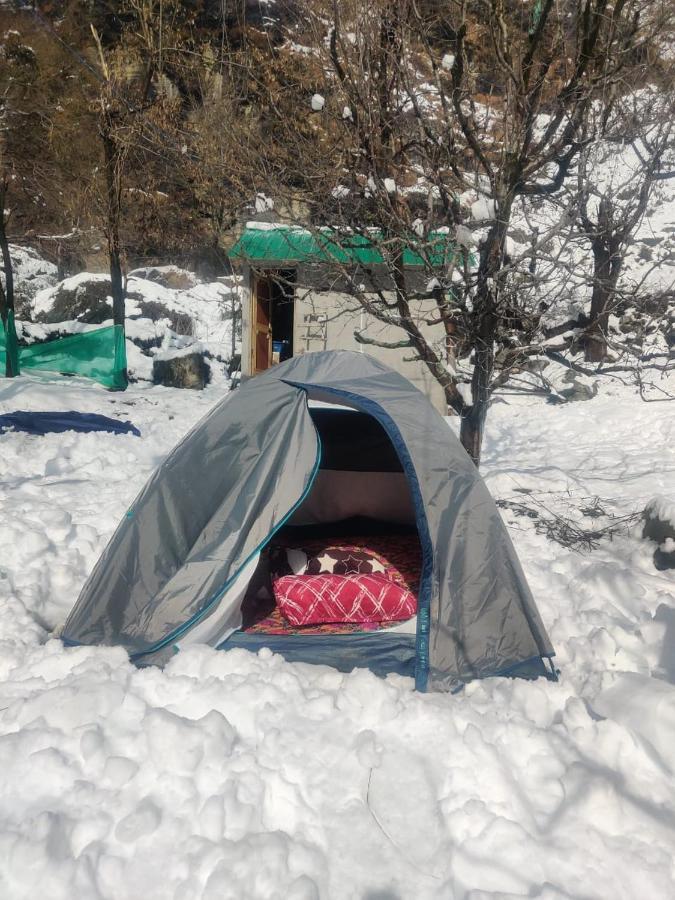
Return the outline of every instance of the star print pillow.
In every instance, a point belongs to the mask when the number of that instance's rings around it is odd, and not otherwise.
[[[362,547],[346,545],[330,545],[317,550],[309,550],[301,548],[279,547],[272,547],[270,551],[270,569],[273,578],[291,575],[319,575],[323,574],[346,575],[379,575],[394,581],[400,581],[400,575],[380,554]]]

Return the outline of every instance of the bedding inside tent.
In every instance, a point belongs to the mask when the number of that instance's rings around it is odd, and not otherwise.
[[[242,602],[242,628],[238,634],[255,635],[254,641],[264,641],[264,635],[344,635],[389,629],[410,635],[415,635],[416,615],[391,617],[387,615],[349,616],[349,610],[360,607],[340,604],[338,615],[323,614],[323,621],[299,624],[289,620],[274,599],[278,560],[311,559],[324,561],[320,572],[327,574],[322,587],[345,589],[349,592],[352,586],[341,582],[356,583],[365,570],[369,574],[374,565],[376,587],[391,582],[413,595],[415,606],[422,568],[422,553],[415,523],[415,511],[409,486],[391,441],[378,421],[365,413],[339,406],[324,404],[310,404],[310,414],[321,445],[320,465],[310,491],[283,527],[263,550]],[[288,569],[284,582],[306,583],[312,576],[300,568]],[[330,553],[336,553],[341,558],[336,568]]]

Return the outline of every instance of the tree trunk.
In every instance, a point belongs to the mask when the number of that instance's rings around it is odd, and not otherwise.
[[[490,398],[490,384],[494,367],[494,334],[496,326],[496,320],[493,313],[489,311],[483,317],[479,342],[474,349],[475,359],[471,382],[472,403],[462,415],[460,431],[460,441],[477,467],[480,465],[482,443]]]
[[[123,275],[120,233],[121,209],[121,155],[116,141],[112,133],[112,123],[107,110],[103,116],[101,131],[104,153],[104,160],[107,194],[107,238],[110,264],[111,290],[113,302],[113,324],[125,327],[125,292]]]
[[[498,196],[496,220],[490,228],[482,245],[477,280],[477,289],[474,311],[477,321],[474,343],[474,364],[471,383],[472,401],[468,410],[463,414],[460,432],[460,441],[477,467],[480,463],[482,443],[491,393],[491,383],[495,362],[494,346],[497,332],[499,296],[498,290],[499,274],[503,265],[504,249],[513,200],[513,192],[503,187]]]
[[[593,283],[589,324],[586,330],[584,344],[585,358],[587,362],[600,363],[606,358],[608,350],[607,339],[609,316],[623,262],[622,246],[623,242],[612,223],[612,206],[607,200],[602,201],[598,216],[598,231],[592,241],[592,246],[594,262]]]
[[[606,338],[608,319],[608,307],[610,296],[609,286],[610,268],[610,252],[603,238],[596,238],[593,242],[594,269],[590,316],[590,322],[586,330],[584,343],[585,357],[586,361],[598,363],[602,362],[607,354],[607,342]]]
[[[5,205],[8,185],[7,178],[3,178],[0,182],[0,249],[5,277],[5,289],[0,283],[0,316],[2,320],[2,325],[8,336],[5,355],[6,360],[5,369],[5,376],[9,378],[14,377],[19,374],[15,369],[13,363],[13,355],[11,351],[7,326],[8,320],[13,320],[14,314],[14,293],[13,270],[6,231],[5,212]]]
[[[461,418],[460,433],[460,442],[476,466],[479,467],[480,461],[485,420],[487,411],[487,404],[481,409],[476,406],[471,406]]]
[[[125,295],[123,275],[119,242],[116,240],[109,243],[109,252],[111,283],[111,289],[113,301],[113,323],[124,327],[125,321]]]
[[[231,295],[231,359],[233,361],[236,354],[236,341],[237,319],[237,295],[233,292]]]

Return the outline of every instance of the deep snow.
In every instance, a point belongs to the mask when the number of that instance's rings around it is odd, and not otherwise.
[[[0,434],[0,826],[0,897],[128,900],[256,898],[396,900],[400,898],[669,898],[675,895],[675,577],[652,566],[653,545],[641,539],[639,523],[582,554],[550,540],[513,506],[502,509],[558,656],[559,684],[492,679],[470,685],[458,695],[415,694],[410,681],[285,663],[269,653],[217,652],[199,646],[179,653],[165,669],[135,670],[120,649],[66,648],[47,634],[63,620],[107,539],[148,475],[183,433],[222,395],[222,384],[200,393],[137,385],[118,395],[79,380],[29,377],[0,382],[0,413],[20,409],[78,409],[132,420],[143,436],[70,433],[38,437],[15,433]],[[643,404],[631,389],[616,384],[589,402],[555,406],[531,398],[509,397],[492,408],[483,472],[495,497],[536,507],[543,519],[562,514],[589,528],[642,509],[654,494],[675,500],[675,403]]]

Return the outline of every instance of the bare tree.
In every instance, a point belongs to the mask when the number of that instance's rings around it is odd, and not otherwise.
[[[19,374],[16,352],[16,337],[14,327],[14,288],[13,271],[7,234],[7,224],[10,213],[8,206],[8,198],[10,179],[10,174],[3,166],[2,153],[0,149],[0,251],[2,259],[4,278],[4,287],[0,280],[0,316],[3,328],[7,337],[5,356],[5,377],[14,377]]]
[[[641,64],[641,50],[653,45],[668,12],[658,0],[623,0],[611,7],[606,0],[545,0],[531,12],[504,0],[458,0],[446,5],[405,0],[376,0],[365,8],[344,0],[305,4],[307,59],[304,75],[305,112],[312,84],[316,94],[308,130],[295,111],[301,92],[290,87],[266,98],[266,116],[287,156],[263,148],[255,155],[253,184],[283,198],[284,209],[304,208],[319,240],[322,226],[331,227],[331,241],[347,254],[354,239],[376,243],[385,277],[366,278],[339,265],[353,299],[384,325],[397,327],[404,333],[397,345],[410,347],[412,357],[422,361],[444,390],[448,406],[461,416],[461,440],[477,464],[490,397],[505,378],[494,367],[500,347],[514,349],[510,337],[533,312],[514,308],[512,282],[516,274],[508,246],[508,233],[520,198],[550,197],[560,192],[588,138],[589,115],[598,109],[601,125]],[[478,239],[477,266],[468,267],[465,256],[448,251],[448,241],[467,245],[467,226]],[[471,360],[470,398],[460,389],[454,362],[460,355]],[[405,256],[412,251],[422,260],[425,285],[411,279]],[[426,326],[442,326],[445,340],[430,339]]]
[[[5,377],[15,377],[18,373],[18,362],[16,356],[16,337],[14,327],[14,284],[12,263],[7,234],[7,225],[10,213],[8,198],[10,181],[10,172],[5,145],[6,139],[6,121],[8,113],[8,90],[5,90],[0,107],[0,252],[4,277],[4,285],[0,279],[0,320],[6,338],[5,355]]]
[[[154,3],[141,0],[129,0],[128,6],[131,19],[119,42],[112,51],[106,52],[96,29],[92,23],[91,28],[97,50],[99,67],[99,88],[96,103],[98,111],[98,130],[102,146],[104,189],[104,230],[108,250],[113,308],[113,324],[124,327],[125,319],[125,284],[122,234],[124,183],[129,174],[129,158],[138,158],[136,151],[147,137],[146,132],[150,122],[148,113],[155,103],[156,95],[153,91],[153,79],[161,63],[163,18],[162,5],[157,12]],[[142,49],[143,63],[139,66],[130,51],[129,38],[135,38]]]
[[[117,91],[97,33],[92,25],[92,30],[99,53],[99,58],[103,80],[99,97],[99,131],[103,152],[103,168],[105,181],[106,215],[104,230],[106,236],[108,248],[113,306],[113,321],[115,325],[124,326],[125,318],[125,290],[122,261],[122,248],[120,232],[122,213],[122,189],[125,158],[125,147],[118,134],[123,113],[123,105],[117,95]]]

